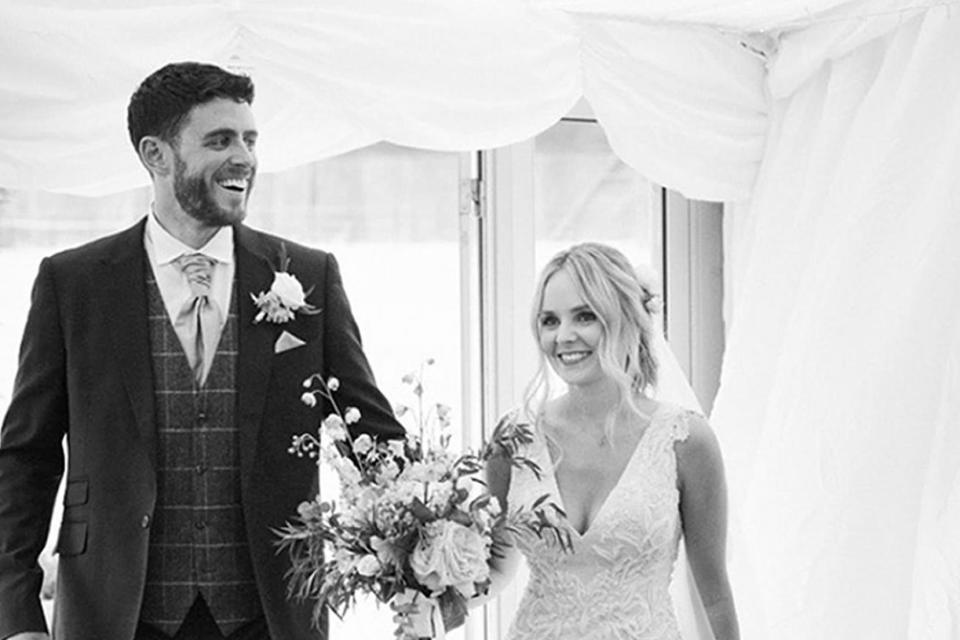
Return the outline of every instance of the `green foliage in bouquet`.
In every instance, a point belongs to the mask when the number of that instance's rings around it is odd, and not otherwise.
[[[278,532],[280,548],[288,551],[292,563],[288,584],[291,597],[314,600],[314,622],[318,622],[324,608],[341,617],[353,606],[359,593],[370,593],[383,603],[390,603],[411,589],[438,601],[447,629],[462,623],[468,598],[486,593],[490,585],[489,560],[502,554],[507,532],[518,533],[525,530],[556,542],[566,551],[573,549],[569,531],[562,523],[563,512],[544,495],[529,508],[506,511],[487,491],[482,475],[487,461],[496,458],[508,459],[513,467],[541,474],[537,464],[520,454],[534,440],[530,425],[502,423],[479,453],[450,453],[450,407],[424,402],[423,368],[434,363],[429,360],[403,379],[415,396],[413,406],[399,405],[394,409],[399,417],[413,423],[405,440],[377,442],[365,433],[354,437],[349,429],[363,418],[355,407],[340,408],[334,398],[340,381],[315,375],[305,380],[302,401],[310,407],[325,399],[331,410],[316,433],[294,436],[289,453],[314,458],[336,470],[340,485],[340,501],[315,499],[300,504],[297,515]]]

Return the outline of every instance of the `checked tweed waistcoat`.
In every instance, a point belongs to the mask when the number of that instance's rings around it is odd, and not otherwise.
[[[235,374],[238,345],[237,299],[234,291],[227,319],[204,387],[198,389],[193,373],[167,313],[152,272],[148,269],[147,281],[150,331],[157,429],[157,503],[150,531],[147,577],[140,619],[173,636],[198,595],[202,595],[225,636],[262,613],[245,531],[241,505]]]

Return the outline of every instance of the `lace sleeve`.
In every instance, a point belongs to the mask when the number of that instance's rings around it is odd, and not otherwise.
[[[690,434],[690,425],[692,421],[699,420],[704,420],[704,418],[699,412],[679,407],[671,407],[671,414],[669,420],[669,426],[673,440],[682,442],[686,441]]]

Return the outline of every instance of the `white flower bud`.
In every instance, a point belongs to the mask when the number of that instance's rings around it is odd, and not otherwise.
[[[367,434],[362,434],[356,438],[353,444],[353,450],[356,455],[364,455],[372,449],[374,445],[372,438]]]
[[[343,421],[340,416],[334,413],[330,413],[324,420],[322,424],[323,429],[333,440],[338,441],[347,440],[347,432]]]
[[[376,575],[380,569],[381,564],[376,555],[368,554],[363,556],[357,564],[356,569],[359,574],[370,577]]]

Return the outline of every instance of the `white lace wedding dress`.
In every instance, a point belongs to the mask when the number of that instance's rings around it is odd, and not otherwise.
[[[541,539],[529,532],[519,537],[517,545],[529,564],[530,579],[507,638],[513,640],[681,640],[677,620],[668,590],[681,536],[675,441],[687,439],[689,411],[668,403],[659,405],[621,477],[600,508],[593,522],[582,535],[568,525],[574,548],[572,553],[563,551],[555,541]],[[546,445],[540,433],[524,454],[536,462],[542,471],[540,480],[529,470],[513,469],[508,501],[511,509],[529,504],[546,493],[561,509],[563,505]]]

